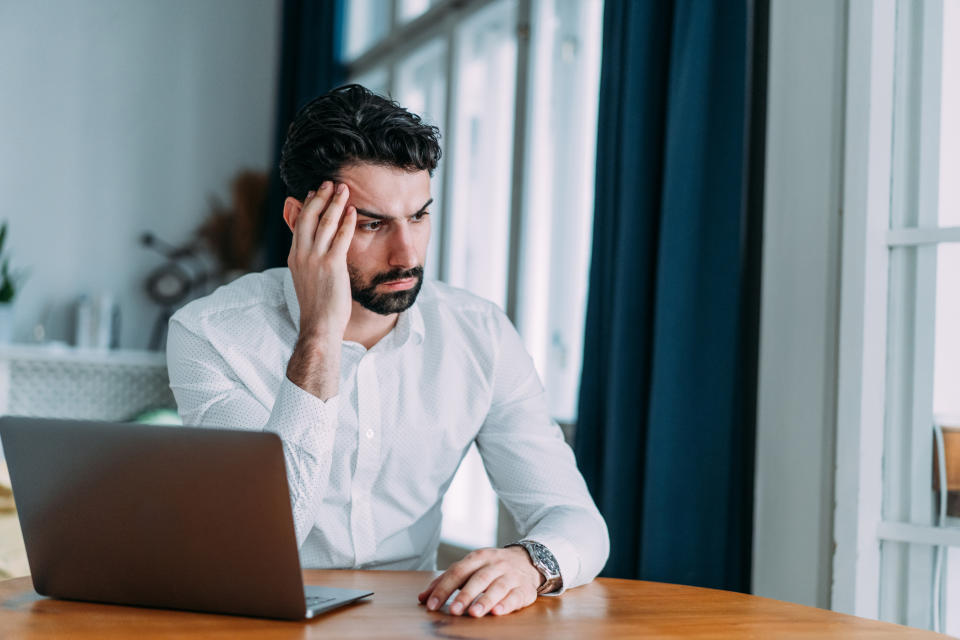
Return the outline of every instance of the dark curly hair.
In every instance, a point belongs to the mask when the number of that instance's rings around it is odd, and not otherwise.
[[[419,116],[408,111],[395,102],[374,93],[359,84],[350,84],[335,89],[310,101],[300,109],[289,127],[282,150],[279,168],[289,196],[303,200],[308,191],[317,189],[324,180],[337,180],[341,169],[351,164],[362,162],[411,170],[427,170],[432,175],[441,157],[439,128],[423,123]]]

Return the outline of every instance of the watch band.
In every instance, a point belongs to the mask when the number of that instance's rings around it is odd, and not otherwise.
[[[521,546],[527,551],[532,563],[544,577],[544,583],[537,589],[537,594],[549,593],[558,590],[562,587],[562,578],[556,558],[545,545],[534,540],[525,539],[514,543],[506,545],[506,547]]]

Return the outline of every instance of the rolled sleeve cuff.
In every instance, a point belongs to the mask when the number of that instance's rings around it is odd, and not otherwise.
[[[264,429],[278,434],[284,442],[318,458],[323,458],[322,454],[326,449],[330,449],[338,411],[339,395],[332,397],[325,401],[311,394],[284,377],[278,392],[271,415]]]

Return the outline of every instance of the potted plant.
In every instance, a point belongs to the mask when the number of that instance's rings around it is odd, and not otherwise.
[[[7,223],[5,220],[0,226],[0,343],[7,343],[11,340],[13,325],[13,303],[18,291],[21,276],[12,272],[9,263],[9,258],[4,253],[4,248],[7,232]]]

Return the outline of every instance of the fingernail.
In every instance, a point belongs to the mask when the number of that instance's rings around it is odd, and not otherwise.
[[[321,185],[320,189],[327,189],[330,185],[331,184],[330,181],[324,181]]]
[[[345,183],[339,183],[336,188],[336,193],[338,194],[342,193],[345,187]]]
[[[431,597],[428,602],[427,604],[427,608],[431,610],[436,610],[439,604],[439,600],[435,597]]]
[[[307,197],[313,197],[316,193],[316,191],[312,190],[307,192]]]
[[[463,603],[457,602],[450,606],[450,610],[454,615],[458,615],[462,612],[463,608]]]
[[[479,604],[475,604],[470,610],[473,615],[477,615],[478,616],[482,614],[483,612],[483,607]]]
[[[501,615],[504,611],[504,607],[502,605],[498,605],[493,609],[493,613],[497,615]]]

